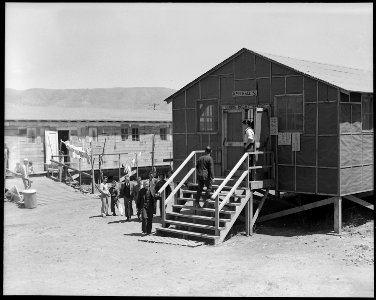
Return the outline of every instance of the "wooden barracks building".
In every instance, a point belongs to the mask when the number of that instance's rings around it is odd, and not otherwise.
[[[259,143],[259,151],[271,150],[275,152],[276,170],[276,188],[280,191],[329,195],[344,195],[373,190],[373,91],[372,72],[266,54],[260,54],[243,48],[238,52],[187,85],[165,100],[172,103],[173,121],[173,146],[174,168],[176,169],[191,151],[204,149],[209,144],[213,150],[216,176],[226,175],[243,155],[243,135],[242,120],[247,118],[255,121],[255,129],[256,139]]]
[[[334,204],[334,228],[336,232],[341,232],[341,205],[342,197],[373,209],[373,205],[359,198],[361,193],[374,191],[374,170],[373,77],[373,72],[254,52],[244,48],[188,84],[169,97],[165,101],[172,104],[173,154],[175,172],[171,178],[183,187],[182,182],[187,186],[180,197],[174,198],[173,213],[165,213],[161,228],[157,228],[157,234],[173,236],[178,235],[191,238],[204,238],[218,243],[224,239],[241,212],[245,210],[246,230],[247,235],[252,233],[252,228],[256,221],[263,221],[328,204]],[[211,145],[215,168],[216,183],[208,209],[185,205],[194,199],[195,171],[190,161],[199,157],[207,145]],[[271,214],[258,216],[270,189],[285,192],[322,195],[316,199],[325,199]],[[263,154],[244,154],[244,128],[242,122],[245,118],[254,121],[256,151]],[[257,164],[250,167],[257,176],[252,180],[241,164],[247,162],[250,156],[256,157]],[[253,212],[253,202],[258,192],[265,195],[259,201],[257,209]],[[269,162],[258,159],[269,155]],[[191,212],[198,210],[204,214],[199,216]],[[165,202],[172,200],[171,195]]]

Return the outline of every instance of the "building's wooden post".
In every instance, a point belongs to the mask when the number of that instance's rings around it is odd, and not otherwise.
[[[162,193],[161,198],[160,202],[161,200],[161,217],[162,227],[164,228],[166,227],[165,223],[166,217],[165,205],[166,195],[166,190],[163,190]]]
[[[137,152],[135,153],[136,155],[135,161],[136,165],[136,181],[139,176],[138,163],[138,156]]]
[[[334,231],[339,234],[341,234],[342,228],[342,197],[336,197],[334,201]]]
[[[155,134],[152,134],[152,159],[151,157],[152,163],[152,170],[154,170],[154,156],[155,140]]]
[[[218,236],[220,235],[219,230],[219,195],[217,195],[215,202],[215,235]]]
[[[250,197],[248,201],[247,201],[245,213],[246,229],[246,236],[249,236],[253,234],[253,228],[252,224],[253,220],[253,195],[252,191],[248,190],[247,189],[247,193],[250,193]]]
[[[91,166],[92,182],[92,194],[94,194],[94,186],[95,182],[94,171],[94,162],[93,153],[92,142],[90,142],[91,154]]]
[[[193,176],[193,182],[194,184],[198,183],[196,181],[197,172],[196,168],[197,158],[197,154],[195,151],[194,158],[194,164],[193,168],[195,168],[195,170]]]

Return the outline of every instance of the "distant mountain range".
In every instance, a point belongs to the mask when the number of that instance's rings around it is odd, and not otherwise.
[[[167,104],[164,100],[175,92],[175,90],[161,87],[143,87],[121,88],[74,89],[44,89],[38,88],[25,90],[5,89],[5,119],[62,120],[139,120],[171,120],[172,116],[172,111],[171,104]]]
[[[160,87],[139,87],[125,88],[117,87],[115,88],[76,89],[46,89],[38,88],[23,90],[18,90],[7,88],[5,90],[5,105],[30,106],[43,106],[66,107],[72,107],[101,108],[108,107],[117,109],[121,108],[125,108],[133,110],[143,110],[151,107],[160,110],[171,110],[171,106],[162,101],[174,93],[176,90]]]

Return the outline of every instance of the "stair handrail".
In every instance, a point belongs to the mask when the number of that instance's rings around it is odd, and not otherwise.
[[[219,194],[222,190],[223,188],[228,182],[244,161],[248,156],[248,154],[251,152],[245,152],[238,162],[233,168],[230,173],[229,173],[225,179],[221,184],[216,190],[211,197],[212,200],[216,200],[215,199]]]
[[[225,206],[238,187],[247,175],[249,171],[245,170],[236,182],[232,188],[228,193],[227,195],[222,201],[218,208],[219,211]]]
[[[174,198],[172,197],[177,193],[180,188],[188,179],[195,170],[195,168],[192,168],[180,182],[174,189],[168,197],[164,200],[165,205]]]
[[[198,153],[203,153],[206,151],[204,150],[195,150],[197,151],[192,151],[183,162],[179,167],[169,178],[166,182],[158,191],[157,191],[160,195],[173,180],[177,175],[184,167],[190,160],[192,157]]]

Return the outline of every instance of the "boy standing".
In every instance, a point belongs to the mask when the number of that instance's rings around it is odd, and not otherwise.
[[[120,192],[117,186],[117,183],[115,179],[112,180],[112,185],[109,190],[111,197],[111,211],[113,216],[116,216],[115,205],[118,210],[119,210],[118,202],[119,200],[119,196]]]
[[[101,208],[101,213],[102,217],[104,217],[109,216],[108,211],[108,198],[111,196],[109,191],[108,188],[107,183],[108,177],[106,176],[104,176],[103,181],[99,186],[100,196],[102,205]]]

